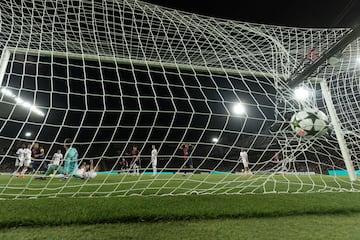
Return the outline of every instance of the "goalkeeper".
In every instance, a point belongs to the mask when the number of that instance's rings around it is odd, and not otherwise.
[[[57,173],[65,175],[65,177],[75,175],[78,168],[78,153],[77,149],[71,146],[71,144],[72,140],[68,138],[64,140],[64,147],[66,151],[66,152],[64,156],[64,166],[59,167],[57,171]],[[51,165],[48,169],[45,174],[45,176],[52,174],[56,171],[56,165]]]

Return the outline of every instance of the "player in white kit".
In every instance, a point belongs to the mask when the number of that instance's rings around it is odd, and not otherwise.
[[[240,153],[240,157],[244,166],[244,169],[245,173],[252,173],[249,170],[249,165],[248,165],[249,163],[248,158],[248,154],[243,148]]]
[[[87,180],[88,179],[92,179],[96,177],[97,175],[97,174],[94,167],[93,160],[90,160],[90,165],[88,170],[87,171],[87,166],[85,162],[83,162],[83,163],[78,170],[77,170],[75,175],[73,176],[75,177]]]
[[[17,150],[16,155],[17,157],[15,161],[15,170],[14,174],[17,174],[17,172],[20,176],[21,171],[19,171],[20,169],[20,162],[23,166],[24,158],[24,150],[26,146],[24,145],[26,144],[22,144],[20,148]]]
[[[30,168],[31,160],[31,155],[32,153],[31,148],[31,144],[26,144],[28,145],[24,148],[18,150],[17,153],[19,161],[18,171],[19,175],[20,178],[24,178],[24,175],[26,171]]]
[[[97,175],[96,171],[95,170],[94,163],[93,165],[93,160],[90,160],[90,168],[85,174],[84,179],[92,179],[96,177]]]
[[[152,145],[151,160],[151,162],[153,170],[153,175],[156,175],[157,173],[157,160],[158,152],[155,145]]]
[[[62,162],[63,158],[63,155],[61,149],[58,149],[56,153],[55,152],[52,158],[52,160],[51,160],[49,165],[52,166],[50,165],[55,165],[56,167],[56,168],[60,166]]]

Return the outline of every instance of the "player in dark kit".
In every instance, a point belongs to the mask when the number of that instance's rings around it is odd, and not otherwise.
[[[139,166],[140,156],[141,150],[138,150],[137,146],[133,146],[131,152],[132,159],[130,165],[130,170],[133,170],[133,174],[134,173],[137,175],[139,175]]]
[[[43,162],[45,157],[45,152],[44,148],[37,143],[35,143],[32,149],[32,159],[33,157],[32,169],[33,173],[40,170],[43,166]]]
[[[186,168],[193,168],[193,164],[191,154],[192,147],[191,145],[186,143],[186,144],[183,145],[181,149],[182,149],[184,158],[184,165],[182,165]]]
[[[128,167],[128,163],[124,157],[122,157],[122,159],[120,163],[120,170],[126,170]]]

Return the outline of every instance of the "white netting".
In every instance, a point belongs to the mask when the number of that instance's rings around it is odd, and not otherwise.
[[[300,71],[348,33],[350,29],[309,29],[272,26],[217,19],[176,11],[138,1],[112,0],[96,1],[44,0],[0,2],[0,44],[2,51],[0,74],[2,90],[0,105],[0,170],[4,173],[0,180],[0,197],[78,196],[149,195],[204,193],[246,193],[328,191],[356,190],[357,186],[346,177],[329,177],[329,170],[346,170],[336,135],[332,132],[321,137],[309,139],[296,137],[289,124],[292,115],[304,107],[315,107],[329,114],[319,83],[307,80],[301,84],[315,91],[304,103],[297,102],[286,81],[292,73]],[[341,61],[335,65],[325,64],[312,75],[326,80],[348,149],[357,168],[360,154],[358,126],[359,100],[359,64],[355,62],[359,53],[359,43],[357,39],[343,51]],[[71,138],[79,153],[79,163],[94,160],[99,175],[91,180],[69,179],[63,182],[57,178],[48,178],[44,181],[37,180],[56,151],[61,148],[65,138]],[[23,143],[38,142],[45,150],[45,164],[34,174],[29,174],[23,179],[7,174],[15,171],[16,150]],[[131,163],[131,149],[134,144],[141,150],[139,165],[140,176],[128,176],[132,169],[122,167],[122,159]],[[193,168],[184,169],[183,147],[186,142],[192,145],[191,155]],[[243,164],[239,158],[242,147],[248,152],[251,175],[242,173]],[[152,177],[151,152],[152,143],[158,148],[157,175]],[[235,114],[232,107],[239,102],[246,109],[244,114]],[[281,153],[280,161],[276,162],[273,155]]]

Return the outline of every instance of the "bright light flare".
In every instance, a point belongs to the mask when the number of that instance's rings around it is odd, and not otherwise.
[[[297,101],[303,102],[307,100],[311,95],[311,93],[309,89],[304,87],[299,87],[294,90],[294,96]]]
[[[30,132],[26,132],[25,135],[25,137],[31,137],[32,135],[32,133]]]
[[[233,113],[237,115],[244,114],[245,114],[246,111],[244,105],[242,103],[238,103],[234,105],[233,108]]]
[[[213,139],[212,137],[212,142],[217,143],[219,139],[215,137]]]
[[[18,97],[14,94],[13,94],[11,90],[5,88],[1,88],[1,92],[6,96],[11,98],[18,104],[22,106],[30,111],[35,113],[40,116],[44,117],[45,115],[40,109],[28,102],[27,102],[19,97]]]
[[[5,88],[2,88],[1,91],[4,95],[10,97],[15,98],[15,95],[9,90]]]

